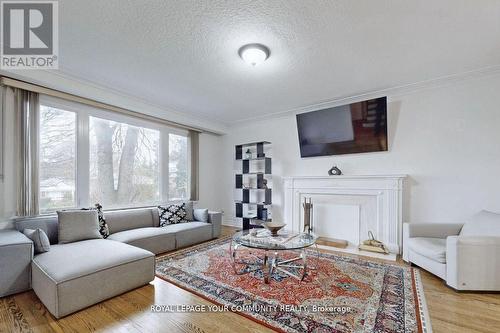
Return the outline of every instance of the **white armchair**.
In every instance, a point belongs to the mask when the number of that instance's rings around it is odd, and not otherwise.
[[[413,263],[444,279],[449,286],[457,290],[475,290],[500,291],[500,214],[483,211],[474,216],[464,224],[404,223],[403,228],[403,260]]]

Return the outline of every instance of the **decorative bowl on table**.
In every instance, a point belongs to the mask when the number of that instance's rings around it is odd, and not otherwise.
[[[270,231],[272,236],[277,236],[279,230],[283,228],[286,224],[282,222],[266,222],[261,224]]]

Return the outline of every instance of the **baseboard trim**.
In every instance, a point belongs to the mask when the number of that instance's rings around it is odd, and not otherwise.
[[[224,221],[223,219],[222,225],[226,226],[235,227],[240,227],[240,224],[236,222],[232,219],[225,219]]]

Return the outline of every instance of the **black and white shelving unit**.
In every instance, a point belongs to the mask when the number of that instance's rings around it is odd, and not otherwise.
[[[248,143],[235,146],[235,219],[240,221],[243,229],[248,229],[261,227],[262,222],[269,222],[272,218],[272,170],[271,143],[266,141]]]

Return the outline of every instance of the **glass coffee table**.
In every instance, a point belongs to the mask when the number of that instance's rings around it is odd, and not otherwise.
[[[297,279],[301,281],[306,277],[308,268],[306,249],[314,245],[319,257],[318,249],[316,243],[317,238],[314,234],[280,231],[277,236],[272,236],[269,230],[263,229],[253,229],[240,231],[234,234],[229,249],[233,268],[236,274],[247,274],[261,269],[263,273],[263,280],[267,284],[274,271],[279,271]],[[282,252],[288,250],[299,250],[298,256],[291,258],[282,258]],[[242,247],[251,249],[250,253],[243,259],[238,259],[238,250]],[[244,270],[238,270],[237,265],[245,265]]]

